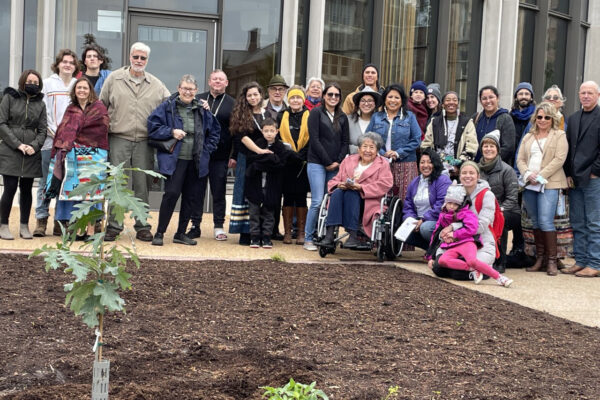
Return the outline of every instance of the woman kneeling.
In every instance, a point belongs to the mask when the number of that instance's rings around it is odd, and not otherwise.
[[[361,199],[364,200],[364,209],[362,223],[365,232],[370,238],[373,223],[380,209],[380,199],[392,188],[393,180],[388,160],[378,154],[382,144],[382,140],[380,136],[372,132],[368,132],[359,138],[358,147],[358,154],[354,154],[347,157],[341,163],[338,174],[328,182],[328,190],[331,194],[326,223],[326,235],[319,245],[324,246],[333,246],[335,227],[342,225],[351,236],[344,245],[345,248],[357,247],[360,243],[357,234],[359,227],[358,217],[361,206]]]

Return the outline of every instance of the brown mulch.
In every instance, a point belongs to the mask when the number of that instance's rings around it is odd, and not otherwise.
[[[233,262],[215,261],[194,262],[144,261],[140,270],[134,271],[133,290],[125,294],[127,312],[106,317],[104,355],[110,359],[110,400],[177,399],[260,399],[263,385],[281,386],[291,378],[304,383],[314,382],[333,399],[382,399],[390,386],[400,386],[398,399],[600,399],[600,331],[432,278],[387,265],[289,264],[272,261]],[[67,280],[61,272],[45,273],[42,259],[29,260],[21,255],[3,255],[0,261],[0,399],[90,399],[94,333],[65,307],[62,286]]]

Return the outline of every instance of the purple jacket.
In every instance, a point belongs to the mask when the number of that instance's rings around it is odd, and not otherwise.
[[[442,242],[440,246],[442,248],[450,248],[466,242],[474,242],[475,240],[474,236],[476,235],[479,224],[478,217],[467,205],[455,212],[445,211],[442,210],[439,216],[434,232],[437,232],[440,227],[443,229],[454,222],[462,222],[463,226],[452,233],[456,241],[452,243],[448,243]]]
[[[441,174],[434,182],[429,184],[429,198],[431,209],[426,212],[423,216],[423,221],[436,221],[443,205],[448,186],[451,184],[450,178],[446,175]],[[406,197],[403,207],[403,220],[408,217],[412,217],[418,219],[416,207],[414,203],[414,199],[419,185],[420,176],[418,176],[408,185]]]

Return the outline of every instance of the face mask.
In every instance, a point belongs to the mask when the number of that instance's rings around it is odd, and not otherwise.
[[[32,96],[38,94],[40,90],[39,85],[33,84],[25,84],[25,85],[24,89],[26,93]]]

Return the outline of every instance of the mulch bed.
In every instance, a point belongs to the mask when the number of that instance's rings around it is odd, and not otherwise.
[[[234,262],[217,261],[183,262],[145,260],[133,279],[133,290],[125,294],[127,312],[106,317],[104,355],[111,360],[110,399],[260,399],[265,385],[281,386],[291,378],[304,383],[314,382],[333,399],[382,399],[390,386],[400,386],[398,399],[600,399],[600,331],[432,278],[388,265],[290,264],[272,261]],[[59,272],[45,273],[42,259],[29,260],[21,255],[1,255],[0,272],[0,399],[90,399],[94,334],[65,307],[62,286],[67,278]]]

